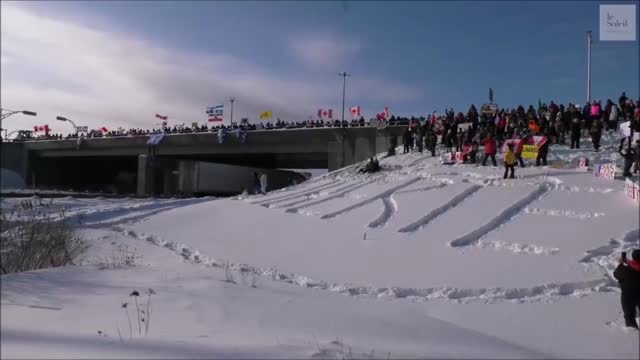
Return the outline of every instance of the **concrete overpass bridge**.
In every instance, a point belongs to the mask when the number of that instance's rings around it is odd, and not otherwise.
[[[280,129],[248,131],[244,144],[232,134],[227,134],[223,143],[219,144],[217,133],[166,134],[158,145],[147,145],[150,136],[127,136],[84,139],[80,144],[77,139],[2,143],[1,167],[14,171],[23,177],[28,185],[40,187],[53,187],[82,190],[105,190],[105,187],[114,186],[121,192],[137,192],[141,195],[150,194],[171,193],[175,191],[175,186],[170,184],[171,174],[177,172],[181,161],[189,160],[272,169],[283,168],[326,168],[331,171],[365,160],[373,155],[387,150],[390,137],[403,135],[404,127],[392,126],[383,129],[372,127]]]

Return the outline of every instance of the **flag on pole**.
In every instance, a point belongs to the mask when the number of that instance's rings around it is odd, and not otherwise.
[[[361,115],[361,110],[360,106],[356,106],[354,107],[350,107],[350,110],[352,117],[360,117]]]
[[[332,109],[325,110],[321,109],[319,109],[317,115],[318,113],[318,118],[322,119],[325,117],[330,118],[328,119],[333,119],[332,113]]]
[[[223,116],[223,105],[214,105],[216,106],[208,107],[207,106],[206,112],[208,115],[219,116]]]
[[[270,111],[265,111],[260,114],[259,117],[261,120],[266,118],[271,119],[272,117],[272,111],[268,110]]]
[[[383,112],[382,113],[378,113],[376,117],[379,120],[387,120],[389,117],[390,112],[389,111],[388,107],[385,107]]]
[[[168,116],[164,115],[161,115],[156,113],[155,116],[157,118],[165,121],[168,120]]]
[[[34,132],[43,132],[48,133],[50,131],[50,127],[49,129],[48,125],[43,125],[41,126],[34,126]]]
[[[88,126],[77,126],[76,130],[77,130],[78,133],[87,133],[88,131]]]
[[[106,133],[110,131],[105,127],[101,127],[100,130],[101,132]]]

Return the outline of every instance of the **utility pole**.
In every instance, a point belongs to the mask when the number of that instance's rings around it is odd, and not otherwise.
[[[588,67],[587,72],[587,103],[590,103],[591,85],[591,55],[592,35],[592,31],[590,30],[588,31],[587,32],[588,52],[587,67]]]
[[[231,125],[233,125],[233,105],[235,101],[235,98],[234,97],[230,97],[231,109],[231,113],[230,117]]]
[[[343,87],[342,106],[342,122],[344,122],[345,104],[346,84],[346,77],[350,77],[351,75],[345,72],[341,73],[340,72],[339,76],[343,77]]]

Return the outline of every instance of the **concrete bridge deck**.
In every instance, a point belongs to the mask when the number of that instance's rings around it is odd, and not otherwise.
[[[64,140],[51,140],[2,143],[2,167],[18,172],[30,185],[63,186],[76,186],[104,181],[115,181],[115,177],[134,174],[139,178],[147,173],[140,166],[139,156],[151,156],[155,167],[165,171],[173,171],[177,160],[195,160],[263,168],[326,168],[332,171],[366,159],[376,154],[387,150],[389,137],[401,136],[404,126],[391,126],[382,130],[372,127],[280,129],[247,131],[246,142],[242,142],[232,133],[227,134],[223,143],[219,143],[217,133],[166,134],[158,146],[147,145],[150,135],[95,138],[85,139],[79,144],[76,139]]]

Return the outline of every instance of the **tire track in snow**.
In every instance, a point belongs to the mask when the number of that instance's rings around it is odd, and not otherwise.
[[[416,192],[425,192],[430,190],[437,189],[447,186],[449,184],[445,181],[442,181],[440,184],[411,190],[407,190],[397,191],[396,194],[406,194]]]
[[[526,207],[523,212],[527,214],[537,215],[556,216],[572,218],[576,219],[585,220],[594,217],[598,217],[606,215],[605,213],[591,212],[588,211],[584,212],[578,212],[571,210],[549,209],[543,209]]]
[[[365,200],[359,202],[337,211],[323,215],[321,218],[324,219],[328,219],[366,205],[374,201],[385,197],[390,196],[396,191],[412,184],[422,179],[422,177],[418,176],[407,181],[401,184],[384,191]]]
[[[504,250],[509,251],[515,254],[542,255],[556,255],[561,249],[555,248],[548,248],[543,246],[532,244],[526,244],[501,241],[492,241],[484,242],[480,241],[478,244],[479,247],[484,248],[491,248],[497,250]]]
[[[294,201],[289,203],[283,204],[276,206],[272,206],[275,207],[290,208],[290,207],[309,201],[315,200],[317,198],[312,197],[308,197],[306,198]],[[326,195],[327,196],[331,196],[335,194],[351,188],[359,184],[357,183],[352,183],[338,189],[336,189]],[[320,194],[322,190],[326,190],[326,188],[317,192],[311,193],[306,196],[311,196],[315,194]],[[263,205],[261,206],[265,206],[267,205]]]
[[[526,196],[504,210],[491,220],[475,230],[459,238],[454,240],[448,244],[452,247],[462,247],[471,245],[476,243],[484,236],[510,221],[515,216],[530,204],[537,200],[549,191],[549,187],[545,185],[540,185]]]
[[[319,200],[313,201],[312,202],[295,207],[286,209],[286,212],[291,213],[296,213],[300,210],[308,207],[322,203],[336,198],[345,196],[345,195],[354,190],[365,186],[377,180],[374,178],[361,183],[357,183],[345,188],[341,191],[329,196]]]
[[[414,232],[418,230],[423,227],[436,218],[462,203],[466,199],[470,197],[475,193],[483,187],[479,185],[473,185],[466,189],[443,205],[433,210],[423,217],[414,222],[399,229],[398,232]]]
[[[341,180],[335,180],[325,184],[320,185],[310,188],[304,189],[294,192],[287,193],[280,196],[275,197],[267,199],[262,199],[250,203],[252,204],[266,204],[283,201],[293,198],[310,194],[316,191],[332,187],[337,186],[343,183]]]
[[[396,212],[397,212],[398,208],[397,204],[391,195],[382,198],[383,205],[384,207],[383,211],[379,217],[373,221],[368,225],[370,228],[374,228],[386,225]]]
[[[253,267],[247,264],[229,263],[230,268],[235,271],[252,272],[257,275],[269,278],[274,281],[278,281],[298,286],[335,292],[350,296],[366,296],[383,299],[405,299],[415,301],[425,301],[442,299],[460,303],[482,302],[487,303],[509,302],[531,303],[547,301],[564,297],[582,297],[593,293],[617,291],[617,283],[605,277],[586,281],[558,283],[550,283],[523,288],[459,288],[446,286],[426,288],[411,288],[360,286],[312,279],[303,275],[292,273],[283,273],[274,268],[261,268]],[[188,261],[210,267],[222,268],[226,262],[203,255],[197,250],[183,244],[163,240],[153,235],[139,234],[132,230],[128,230],[116,227],[114,231],[119,231],[135,239],[146,241],[174,252]]]
[[[92,222],[85,222],[83,217],[83,220],[78,226],[84,228],[99,228],[118,225],[132,222],[140,220],[156,214],[185,206],[211,201],[211,199],[191,199],[187,200],[184,200],[155,204],[155,206],[142,206],[134,208],[121,208],[116,211],[108,211],[107,214],[100,212],[95,213],[93,217],[102,216]],[[103,218],[105,215],[115,215],[112,217]],[[80,217],[82,214],[78,214]]]

